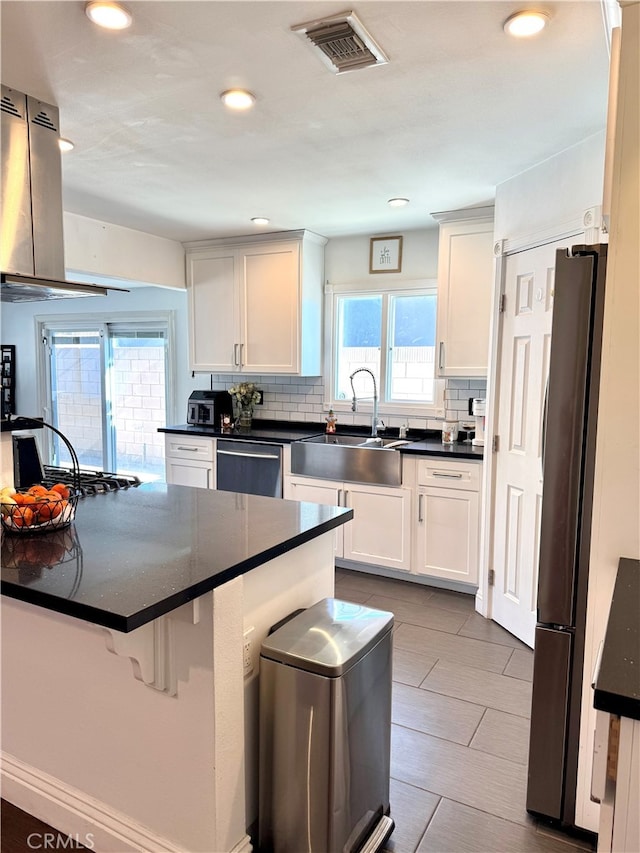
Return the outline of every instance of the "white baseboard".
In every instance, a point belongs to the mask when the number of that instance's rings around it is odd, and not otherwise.
[[[1,751],[2,797],[17,807],[39,819],[92,850],[102,853],[188,853],[184,848],[161,836],[122,813],[55,778],[25,763],[11,755]],[[245,836],[229,851],[215,851],[215,853],[251,853],[250,837]]]

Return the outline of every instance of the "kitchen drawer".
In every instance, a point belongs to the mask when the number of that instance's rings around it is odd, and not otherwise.
[[[433,485],[442,488],[450,488],[471,491],[479,491],[481,464],[476,462],[454,461],[447,461],[436,458],[417,459],[417,483],[421,486]]]
[[[214,461],[215,440],[210,438],[204,438],[167,434],[165,441],[166,456],[185,460],[188,459],[196,461]]]

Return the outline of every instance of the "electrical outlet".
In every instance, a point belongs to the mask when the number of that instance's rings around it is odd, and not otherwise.
[[[253,672],[252,651],[252,635],[255,627],[251,626],[244,631],[243,640],[243,670],[244,676],[248,676]]]
[[[258,389],[256,389],[256,393],[259,394],[259,398],[256,403],[256,405],[263,405],[263,391]]]

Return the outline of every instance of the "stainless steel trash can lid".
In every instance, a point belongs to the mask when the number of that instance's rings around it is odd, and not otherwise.
[[[310,672],[330,677],[338,677],[349,669],[370,650],[393,625],[393,613],[369,608],[359,604],[332,598],[325,598],[292,618],[263,641],[260,656]]]

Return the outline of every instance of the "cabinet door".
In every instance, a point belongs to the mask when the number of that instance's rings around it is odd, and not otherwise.
[[[237,252],[232,249],[226,250],[220,249],[203,256],[189,257],[187,275],[189,307],[190,341],[190,369],[195,371],[218,372],[232,372],[238,370],[240,361],[240,339],[239,306],[237,279]]]
[[[300,336],[300,252],[298,243],[275,243],[263,245],[256,245],[240,249],[242,322],[241,357],[242,371],[250,373],[266,372],[290,374],[299,372]]]
[[[354,510],[354,520],[344,528],[344,559],[383,566],[403,571],[410,571],[411,567],[411,490],[403,488],[394,488],[345,483],[345,505]]]
[[[418,489],[416,552],[416,573],[469,584],[477,584],[478,572],[478,549],[479,503],[477,492],[447,488],[426,487]]]
[[[290,500],[301,501],[333,506],[342,506],[341,500],[344,484],[331,481],[316,480],[312,478],[301,478],[287,477],[285,481],[285,498]],[[354,522],[350,522],[335,529],[335,557],[343,557],[343,531]]]
[[[438,375],[443,376],[456,376],[471,377],[487,375],[489,354],[489,334],[494,276],[493,233],[493,223],[487,221],[476,223],[455,223],[441,226],[439,243],[437,328],[438,336]]]
[[[170,484],[188,486],[202,488],[212,488],[214,483],[213,472],[213,463],[209,462],[202,462],[186,460],[175,458],[166,458],[166,481]]]

